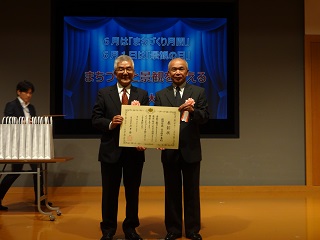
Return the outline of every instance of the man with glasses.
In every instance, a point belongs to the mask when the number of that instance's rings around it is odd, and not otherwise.
[[[121,104],[131,104],[132,101],[137,101],[142,105],[149,105],[148,92],[142,89],[136,87],[131,84],[134,77],[134,63],[131,57],[125,55],[121,55],[114,61],[114,72],[118,81],[115,85],[103,88],[98,91],[97,99],[92,111],[92,122],[93,126],[102,132],[98,159],[101,165],[102,187],[102,220],[100,227],[103,235],[100,240],[112,240],[117,228],[118,201],[120,185],[122,179],[125,191],[126,207],[126,216],[122,224],[122,228],[126,239],[133,240],[138,240],[142,239],[136,231],[135,228],[139,226],[138,210],[139,190],[141,182],[142,171],[145,159],[145,147],[141,146],[133,147],[119,147],[119,142],[120,126],[123,121],[123,116],[121,116]]]

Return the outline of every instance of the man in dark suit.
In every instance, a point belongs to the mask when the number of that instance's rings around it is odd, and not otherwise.
[[[203,124],[207,122],[209,118],[207,99],[204,88],[186,83],[186,79],[189,71],[187,62],[183,59],[179,58],[175,58],[168,63],[168,74],[172,80],[172,85],[156,93],[155,106],[178,106],[181,113],[179,144],[179,149],[161,149],[161,159],[164,173],[165,191],[165,224],[167,232],[165,240],[173,240],[182,237],[183,222],[182,217],[184,214],[184,225],[186,237],[193,240],[201,240],[202,238],[199,232],[201,227],[200,210],[200,193],[199,189],[200,177],[200,161],[202,160],[200,138],[199,124]]]
[[[36,111],[34,106],[30,102],[33,94],[35,90],[34,85],[30,82],[25,80],[18,83],[16,88],[17,98],[14,100],[6,104],[4,112],[4,116],[22,117],[29,118],[36,116]],[[21,174],[9,174],[5,176],[0,185],[0,210],[8,210],[8,208],[2,205],[2,200],[9,189],[14,182]],[[34,173],[33,177],[35,197],[35,204],[37,204],[37,175]],[[12,172],[21,172],[24,164],[12,164]],[[41,189],[40,196],[44,195],[43,184],[43,177],[41,174],[40,185]],[[30,164],[32,171],[37,172],[37,164]],[[41,200],[41,205],[45,205],[45,200]],[[48,202],[49,206],[53,206],[51,202]]]
[[[120,126],[123,120],[123,116],[121,116],[121,103],[126,104],[131,104],[132,101],[136,100],[142,105],[149,105],[148,93],[144,90],[131,85],[134,77],[134,63],[131,57],[125,55],[121,55],[114,61],[114,72],[117,78],[117,84],[99,90],[96,102],[93,108],[92,119],[93,126],[102,132],[98,159],[101,165],[102,187],[102,220],[100,227],[103,235],[101,240],[111,240],[116,232],[117,226],[118,201],[120,185],[122,177],[125,191],[126,205],[126,216],[122,224],[122,228],[126,239],[138,240],[142,239],[137,233],[135,228],[139,226],[138,210],[139,190],[141,182],[142,171],[145,158],[145,147],[140,146],[134,147],[119,147],[119,140]]]

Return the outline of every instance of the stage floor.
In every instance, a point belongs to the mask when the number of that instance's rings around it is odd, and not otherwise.
[[[250,188],[246,189],[234,187],[220,190],[214,187],[202,187],[201,192],[202,228],[200,232],[204,239],[211,240],[320,240],[320,191],[304,191],[300,188],[289,190],[285,188]],[[55,212],[55,221],[50,221],[49,217],[38,212],[34,202],[33,187],[11,187],[2,204],[9,207],[9,211],[0,211],[0,239],[7,240],[91,240],[99,240],[101,236],[99,225],[101,218],[101,187],[71,187],[49,188],[48,199],[61,209],[62,215],[58,217]],[[145,239],[163,239],[166,234],[164,223],[164,196],[163,187],[142,187],[140,198],[140,226],[136,231]],[[123,189],[122,188],[119,199],[118,229],[114,239],[125,239],[121,227],[125,206]]]

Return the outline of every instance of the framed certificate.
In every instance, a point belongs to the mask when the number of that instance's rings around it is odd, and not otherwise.
[[[125,118],[120,127],[120,131],[119,146],[132,147],[142,146],[148,148],[155,148],[178,149],[179,142],[180,120],[180,113],[177,107],[148,106],[122,105],[121,115]]]

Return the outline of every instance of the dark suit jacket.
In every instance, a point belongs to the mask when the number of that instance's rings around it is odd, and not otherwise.
[[[195,103],[194,108],[194,112],[190,116],[190,120],[187,122],[180,121],[179,149],[182,155],[184,160],[189,163],[201,161],[202,157],[201,153],[200,134],[199,124],[203,124],[207,122],[209,118],[208,106],[207,99],[205,93],[205,89],[191,84],[186,84],[183,94],[182,98],[183,102],[189,98],[194,99]],[[175,101],[173,85],[161,90],[156,93],[155,106],[175,106]],[[179,151],[172,149],[167,149],[161,152],[161,161],[169,161],[173,159],[177,159],[179,156]]]
[[[24,113],[23,108],[18,98],[16,98],[16,99],[12,101],[7,103],[5,107],[4,114],[4,116],[24,117],[25,117]],[[35,107],[31,104],[29,104],[28,107],[30,114],[32,117],[36,116],[36,112]]]
[[[109,130],[109,125],[112,120],[113,116],[121,114],[121,104],[118,92],[117,85],[114,85],[109,87],[103,88],[99,90],[96,102],[93,108],[92,118],[92,122],[93,126],[102,132],[102,134],[99,152],[99,161],[110,163],[113,163],[118,161],[122,151],[126,151],[130,157],[136,161],[144,161],[145,159],[144,151],[137,151],[136,148],[124,147],[119,147],[119,139],[120,125],[113,130]],[[129,105],[134,100],[139,101],[141,105],[148,105],[149,103],[148,93],[144,90],[131,85],[130,95],[129,100]]]

